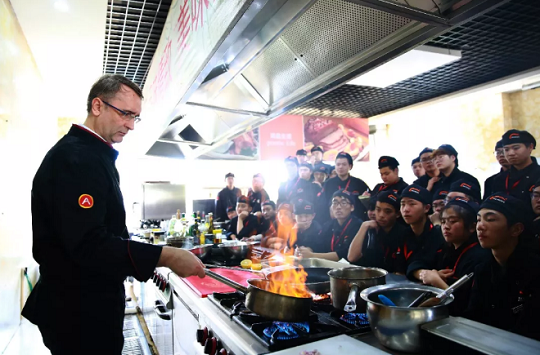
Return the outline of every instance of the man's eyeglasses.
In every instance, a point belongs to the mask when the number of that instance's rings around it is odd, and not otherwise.
[[[346,207],[350,205],[350,202],[345,200],[341,200],[343,201],[332,201],[332,206],[335,207],[339,206],[343,207]]]
[[[107,102],[103,100],[101,100],[103,103],[110,107],[114,109],[122,115],[124,119],[128,120],[132,120],[136,123],[140,122],[141,120],[141,118],[133,113],[126,111],[122,110]]]
[[[434,159],[432,158],[424,158],[419,161],[422,163],[426,163],[433,162]]]
[[[503,156],[504,156],[504,150],[500,149],[502,150],[498,150],[494,152],[494,154],[496,157]]]

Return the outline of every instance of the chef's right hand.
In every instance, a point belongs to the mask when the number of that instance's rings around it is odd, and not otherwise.
[[[239,214],[239,219],[243,221],[244,220],[249,216],[249,212],[245,211],[243,211],[243,212]]]
[[[196,275],[203,279],[205,275],[204,265],[194,254],[189,251],[183,249],[171,247],[163,247],[161,255],[157,266],[164,266],[169,268],[180,277],[186,277]]]

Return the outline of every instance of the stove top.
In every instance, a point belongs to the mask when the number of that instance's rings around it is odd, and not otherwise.
[[[244,304],[244,295],[238,292],[231,293],[214,293],[207,298],[231,318],[271,351],[281,350],[342,334],[355,334],[371,332],[366,314],[356,313],[348,313],[334,309],[329,298],[324,300],[313,303],[311,313],[307,321],[299,323],[292,323],[282,322],[266,319],[248,310]]]

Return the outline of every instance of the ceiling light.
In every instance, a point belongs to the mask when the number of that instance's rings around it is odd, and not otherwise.
[[[55,9],[61,12],[67,12],[69,11],[69,7],[67,1],[65,0],[56,0],[54,3],[54,5]]]
[[[366,73],[348,82],[349,85],[366,86],[384,88],[418,75],[455,61],[461,59],[461,51],[446,49],[424,45],[416,48]]]

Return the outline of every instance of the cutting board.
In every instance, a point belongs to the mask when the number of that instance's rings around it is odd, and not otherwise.
[[[236,290],[208,276],[206,276],[202,279],[197,276],[191,276],[186,278],[182,279],[198,296],[204,298],[215,292],[220,293],[226,293],[233,292]],[[247,279],[262,278],[259,274],[239,269],[238,270],[217,268],[212,268],[211,270],[238,283],[247,287],[248,286]]]
[[[273,353],[275,355],[300,355],[304,351],[312,351],[317,350],[322,355],[331,355],[344,354],[351,355],[355,354],[368,355],[389,355],[387,353],[346,335],[341,335],[334,337],[302,345]]]

